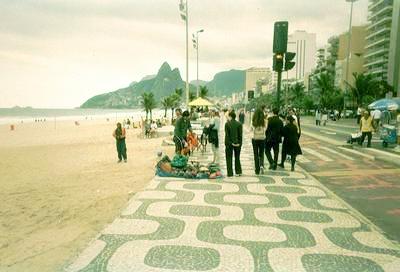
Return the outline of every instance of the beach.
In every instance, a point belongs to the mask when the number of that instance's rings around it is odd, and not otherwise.
[[[1,175],[0,190],[0,271],[60,271],[78,255],[82,250],[125,206],[132,195],[146,186],[154,175],[154,165],[157,159],[156,153],[160,150],[169,155],[173,154],[173,147],[161,147],[161,143],[164,138],[144,139],[140,138],[141,129],[128,129],[127,134],[128,163],[117,163],[115,141],[111,136],[115,126],[115,121],[108,121],[100,120],[81,120],[78,126],[72,121],[30,123],[16,124],[15,130],[11,131],[9,125],[0,125],[0,171]]]

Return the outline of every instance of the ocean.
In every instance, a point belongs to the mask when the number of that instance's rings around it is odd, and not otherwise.
[[[0,108],[0,124],[12,124],[24,122],[47,121],[51,121],[55,119],[60,120],[72,120],[103,119],[101,118],[121,121],[125,119],[129,118],[134,121],[140,120],[146,116],[144,111],[140,109],[131,109],[133,110],[125,109],[43,109],[15,107],[13,108]],[[164,110],[156,109],[153,112],[153,118],[161,118],[164,114]],[[167,116],[170,115],[170,111],[168,111]]]

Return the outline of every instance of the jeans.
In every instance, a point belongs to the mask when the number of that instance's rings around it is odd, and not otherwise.
[[[266,141],[265,146],[265,153],[269,162],[271,170],[272,169],[276,169],[277,164],[278,160],[279,150],[279,143],[270,142]],[[270,154],[271,148],[273,149],[274,153],[274,157],[272,160],[271,152]]]
[[[127,151],[126,146],[125,139],[120,139],[116,141],[116,144],[118,155],[119,160],[123,160],[122,159],[126,160],[127,158]]]
[[[241,146],[235,147],[231,145],[227,145],[225,146],[225,150],[227,169],[227,176],[229,177],[233,176],[232,162],[233,158],[233,154],[234,152],[235,160],[235,173],[238,174],[242,174],[240,159]]]
[[[258,174],[260,173],[260,167],[263,167],[264,165],[264,154],[265,144],[265,140],[258,140],[252,139],[252,143],[254,156],[255,168],[255,173]]]
[[[367,147],[370,147],[371,146],[372,132],[362,132],[361,140],[360,141],[360,145],[362,145],[364,141],[366,136],[368,137],[368,140]]]

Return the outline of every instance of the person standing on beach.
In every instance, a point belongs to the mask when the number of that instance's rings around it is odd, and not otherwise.
[[[265,118],[264,113],[261,109],[257,109],[254,114],[254,115],[252,119],[252,123],[253,135],[252,142],[254,157],[255,167],[255,171],[256,175],[263,174],[264,174],[264,158],[265,140],[266,122]]]
[[[118,162],[119,164],[122,160],[123,159],[126,164],[127,160],[127,150],[125,140],[126,136],[126,132],[125,128],[122,127],[121,123],[118,122],[117,124],[117,128],[114,130],[113,135],[113,136],[116,140],[116,144],[118,155]]]
[[[279,108],[274,108],[272,112],[273,112],[273,116],[269,118],[268,119],[268,123],[266,132],[265,147],[265,153],[269,162],[270,166],[269,169],[275,170],[277,169],[277,165],[279,153],[279,144],[281,143],[283,124],[282,120],[278,117],[279,112]],[[274,154],[274,158],[273,160],[270,152],[272,148],[273,150]]]
[[[236,116],[235,112],[231,111],[228,116],[228,120],[225,124],[225,150],[227,169],[227,176],[232,178],[233,174],[232,164],[233,156],[233,152],[235,157],[235,170],[236,176],[241,176],[242,172],[240,160],[240,155],[243,137],[243,131],[242,124],[235,120]]]

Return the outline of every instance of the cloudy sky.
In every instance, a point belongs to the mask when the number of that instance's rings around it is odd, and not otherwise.
[[[179,15],[178,0],[0,0],[0,107],[27,106],[51,108],[69,108],[78,106],[94,95],[124,87],[146,75],[155,74],[165,60],[173,67],[178,67],[185,79],[185,24]],[[200,36],[200,79],[211,80],[216,72],[234,68],[245,69],[254,66],[271,66],[273,27],[274,21],[289,20],[289,31],[302,30],[317,34],[317,45],[322,47],[330,36],[344,32],[348,28],[349,4],[344,0],[189,0],[189,32],[192,33],[199,29],[205,30]],[[354,4],[354,25],[366,24],[368,0],[360,0]],[[189,59],[189,80],[195,79],[196,73],[195,51],[190,46]]]

